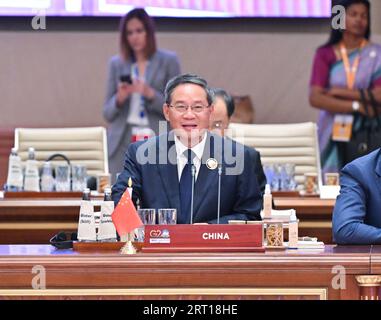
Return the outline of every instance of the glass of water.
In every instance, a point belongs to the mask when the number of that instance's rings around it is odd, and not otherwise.
[[[55,169],[56,191],[69,191],[71,190],[70,171],[70,166],[68,165],[57,165]]]
[[[174,208],[170,208],[168,209],[159,209],[158,212],[158,224],[161,225],[173,225],[177,223],[177,210]]]
[[[291,163],[287,163],[286,165],[285,163],[285,172],[287,177],[288,189],[292,191],[296,189],[297,185],[296,186],[295,175],[295,164]]]
[[[77,164],[76,165],[72,165],[72,190],[74,191],[78,191],[82,192],[87,186],[87,175],[86,166]]]
[[[137,210],[138,214],[142,221],[144,225],[152,225],[156,224],[156,210],[154,209],[147,208],[145,209],[139,209]],[[140,242],[144,242],[145,229],[143,225],[142,227],[135,229],[135,235],[136,241]]]
[[[274,164],[273,167],[273,175],[272,180],[270,184],[272,192],[273,191],[280,191],[281,189],[281,172],[282,168],[281,164]]]
[[[266,182],[271,186],[274,176],[274,165],[270,164],[265,164],[267,165],[263,165],[264,175],[265,173],[266,178]]]

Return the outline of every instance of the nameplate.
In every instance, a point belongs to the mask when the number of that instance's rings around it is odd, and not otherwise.
[[[264,252],[263,237],[263,222],[257,222],[259,223],[246,225],[230,225],[226,224],[214,225],[145,225],[145,238],[142,252],[254,252]]]
[[[74,198],[81,199],[82,197],[82,192],[66,191],[68,192],[59,192],[55,191],[51,192],[39,191],[41,192],[31,191],[20,191],[16,192],[12,191],[5,191],[4,194],[4,198],[7,199],[13,199],[32,198],[39,199],[54,198],[52,199],[61,198]]]

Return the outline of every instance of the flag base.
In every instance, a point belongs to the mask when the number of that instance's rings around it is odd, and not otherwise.
[[[135,247],[132,242],[133,241],[129,241],[131,240],[127,241],[125,245],[120,249],[120,252],[121,254],[132,255],[137,253],[137,251]]]

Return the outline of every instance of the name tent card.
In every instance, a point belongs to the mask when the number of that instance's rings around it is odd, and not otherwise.
[[[78,229],[78,240],[81,241],[96,241],[96,231],[94,213],[94,208],[92,203],[90,202],[92,201],[82,200],[81,203],[79,216]]]
[[[216,225],[189,225],[185,224],[177,225],[145,225],[145,238],[142,252],[249,252],[264,252],[263,237],[263,223],[259,222],[255,224],[233,225],[224,224]]]
[[[117,233],[111,216],[114,209],[114,202],[112,201],[103,201],[101,208],[100,218],[97,239],[100,240],[116,241],[116,233]]]

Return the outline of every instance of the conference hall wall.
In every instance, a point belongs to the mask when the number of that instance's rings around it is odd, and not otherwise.
[[[317,112],[308,105],[308,86],[314,50],[327,39],[329,30],[329,19],[318,19],[208,20],[185,20],[157,19],[159,47],[176,51],[181,61],[183,71],[197,73],[206,78],[212,86],[221,86],[235,94],[250,95],[256,107],[256,123],[273,123],[311,121],[317,120]],[[26,18],[0,20],[0,87],[1,107],[0,128],[10,128],[18,126],[73,126],[106,125],[102,117],[102,110],[109,57],[118,52],[118,19],[63,19],[47,18],[47,31],[34,31]],[[373,39],[381,44],[381,23],[375,13],[381,12],[381,1],[376,1],[373,7]]]

